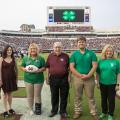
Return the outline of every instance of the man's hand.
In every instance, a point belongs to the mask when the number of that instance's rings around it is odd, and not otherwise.
[[[2,84],[2,80],[0,80],[0,87],[1,87],[3,83]]]
[[[81,77],[82,79],[86,80],[87,79],[91,77],[87,74],[82,74]]]
[[[68,76],[68,82],[71,82],[71,78],[72,77]]]
[[[46,79],[46,84],[49,85],[49,80],[47,76]]]

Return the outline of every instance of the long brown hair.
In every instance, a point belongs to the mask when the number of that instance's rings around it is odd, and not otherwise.
[[[14,59],[15,59],[14,56],[14,52],[12,46],[8,45],[6,47],[5,45],[4,51],[3,49],[2,56],[4,60],[7,56],[7,52],[8,48],[11,48],[12,50],[11,58]]]
[[[11,47],[12,51],[11,57],[13,61],[15,67],[14,68],[17,75],[17,66],[15,61],[14,52],[12,46],[8,45],[6,45],[2,53],[2,57],[4,60],[7,56],[7,51],[9,47],[10,49]]]

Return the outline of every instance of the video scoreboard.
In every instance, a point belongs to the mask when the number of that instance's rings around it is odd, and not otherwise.
[[[86,6],[87,7],[48,7],[47,17],[47,21],[48,25],[61,24],[70,24],[68,23],[75,24],[81,24],[90,23],[90,7]]]

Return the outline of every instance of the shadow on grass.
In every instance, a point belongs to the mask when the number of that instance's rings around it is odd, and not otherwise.
[[[10,114],[7,118],[5,118],[3,117],[3,113],[1,113],[0,116],[0,120],[20,120],[20,119],[22,115],[23,114],[16,114],[11,116]]]

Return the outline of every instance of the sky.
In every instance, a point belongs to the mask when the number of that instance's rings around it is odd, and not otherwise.
[[[34,24],[37,29],[45,29],[45,27],[47,24],[47,6],[90,6],[91,8],[91,25],[95,28],[107,28],[120,27],[120,0],[0,0],[0,30],[19,30],[21,24]]]

